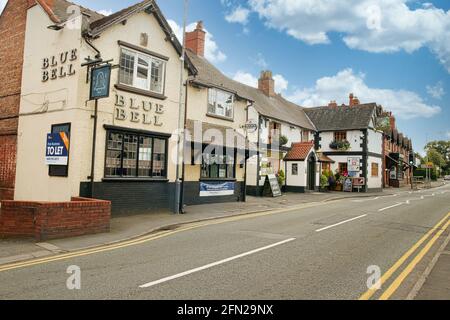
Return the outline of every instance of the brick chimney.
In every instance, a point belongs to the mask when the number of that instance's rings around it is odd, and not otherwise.
[[[206,33],[203,28],[203,21],[198,21],[197,25],[195,30],[191,32],[186,32],[186,47],[192,51],[197,55],[203,57],[204,57]]]
[[[275,96],[275,82],[271,71],[262,71],[260,77],[258,81],[258,89],[262,91],[265,94],[270,97]]]
[[[334,100],[333,100],[329,102],[328,106],[331,108],[337,108],[338,106],[337,102]]]
[[[349,107],[351,107],[356,106],[360,104],[360,100],[355,96],[354,96],[352,92],[349,96]]]
[[[397,129],[396,128],[396,120],[394,116],[393,117],[392,113],[390,113],[390,124],[391,130]]]

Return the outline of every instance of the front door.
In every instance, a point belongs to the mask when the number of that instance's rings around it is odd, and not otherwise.
[[[313,153],[309,156],[308,161],[308,190],[315,190],[316,186],[316,159],[314,154]]]

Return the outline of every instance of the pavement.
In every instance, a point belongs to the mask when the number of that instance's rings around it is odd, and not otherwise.
[[[361,297],[373,299],[387,298],[394,299],[443,297],[448,285],[448,231],[439,221],[450,224],[449,211],[450,185],[434,189],[414,192],[406,190],[389,190],[379,194],[321,194],[289,195],[274,199],[250,198],[247,204],[237,204],[188,207],[186,215],[178,216],[167,215],[156,224],[130,228],[149,233],[148,227],[160,228],[159,232],[129,241],[82,251],[70,251],[95,242],[89,237],[51,241],[49,249],[68,251],[72,253],[45,257],[25,262],[0,266],[0,299],[264,299],[357,299]],[[120,226],[120,221],[133,225],[156,219],[145,217],[115,217],[113,232],[126,237],[129,226]],[[80,266],[82,274],[82,290],[67,290],[67,268],[71,265]],[[383,275],[381,290],[367,294],[368,283],[374,267]],[[347,201],[337,201],[342,196],[353,197]],[[101,238],[106,244],[115,238]],[[183,224],[200,220],[204,222]]]

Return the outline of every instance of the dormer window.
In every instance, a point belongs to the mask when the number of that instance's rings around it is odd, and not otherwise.
[[[208,115],[223,117],[230,119],[233,119],[234,110],[234,101],[235,99],[234,94],[221,90],[213,88],[208,89],[208,109],[207,111]]]
[[[120,62],[119,83],[125,85],[159,94],[164,94],[164,85],[166,61],[160,59],[155,57],[138,52],[133,50],[122,48]]]

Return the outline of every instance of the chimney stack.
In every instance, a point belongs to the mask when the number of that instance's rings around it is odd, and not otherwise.
[[[276,96],[275,95],[275,82],[271,71],[262,71],[260,77],[258,81],[258,88],[265,94],[270,97]]]
[[[390,124],[391,130],[397,129],[396,128],[396,120],[394,116],[393,116],[391,112],[390,119]]]
[[[327,105],[331,108],[337,108],[338,106],[337,102],[334,100],[333,100]]]
[[[194,52],[195,54],[199,56],[204,57],[206,33],[203,28],[203,21],[198,21],[197,25],[195,30],[191,32],[186,32],[185,38],[186,44],[185,44],[187,48]]]
[[[356,106],[360,104],[360,100],[355,96],[354,97],[353,93],[350,93],[349,98],[349,107],[351,107]]]

